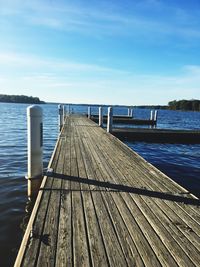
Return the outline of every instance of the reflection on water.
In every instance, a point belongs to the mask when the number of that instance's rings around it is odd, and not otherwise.
[[[26,109],[28,105],[24,104],[8,104],[0,103],[0,215],[0,267],[9,267],[13,265],[21,240],[29,218],[33,203],[27,201],[26,175],[27,148],[26,145],[27,141],[26,124]],[[189,146],[173,145],[152,144],[138,143],[129,143],[129,145],[141,155],[181,184],[185,183],[189,189],[196,193],[200,192],[199,182],[200,172],[200,145]],[[191,129],[200,129],[200,112],[177,112],[161,110],[158,114],[158,128]],[[46,167],[51,156],[58,134],[57,109],[57,105],[50,105],[42,105],[44,114],[44,167]],[[150,119],[150,110],[140,109],[134,109],[134,118],[145,119]],[[87,106],[77,106],[71,105],[72,112],[87,113]],[[127,115],[127,108],[114,108],[114,114]],[[98,107],[92,107],[92,114],[98,113]],[[104,114],[107,114],[107,108],[103,107]]]
[[[34,206],[35,200],[29,200],[26,202],[25,209],[25,214],[22,221],[20,225],[20,228],[23,232],[24,233],[26,229],[28,222]]]

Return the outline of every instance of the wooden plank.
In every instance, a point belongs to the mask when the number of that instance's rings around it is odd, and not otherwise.
[[[171,265],[172,266],[176,266],[175,262],[166,250],[166,249],[160,241],[160,239],[155,233],[143,215],[134,203],[132,203],[131,207],[132,211],[131,215],[129,210],[129,216],[123,215],[126,219],[126,223],[134,213],[134,217],[137,222],[135,222],[135,224],[134,228],[136,228],[139,235],[140,231],[142,234],[137,241],[137,247],[143,257],[144,262],[148,266],[150,263],[152,266],[156,266],[156,262],[155,256],[151,255],[152,253],[152,248],[148,245],[147,241],[143,240],[142,245],[141,245],[140,241],[142,237],[141,236],[146,235],[148,240],[153,248],[159,250],[154,252],[159,256],[159,258],[164,266],[165,266],[166,263]],[[117,199],[116,194],[113,193],[113,198],[117,201],[117,205],[118,207],[123,206],[121,210],[122,214],[123,214],[125,209],[122,200]],[[129,228],[130,226],[129,231],[132,231],[133,222],[131,223],[130,221]],[[108,157],[102,165],[106,166],[106,162],[108,162]],[[105,158],[105,153],[104,156],[99,156],[101,159]],[[106,169],[103,175],[105,177],[107,171]],[[133,236],[137,235],[135,230]],[[109,169],[110,171],[114,168],[110,167]],[[113,177],[117,177],[115,173]],[[148,262],[151,258],[152,262]],[[142,227],[142,232],[140,229],[140,227]],[[100,151],[98,151],[98,155],[99,155]],[[105,152],[105,147],[103,151],[104,152]],[[134,209],[133,211],[133,207],[134,205]],[[147,255],[146,251],[148,251]],[[95,153],[95,151],[92,152]],[[158,261],[157,264],[159,264]],[[130,206],[129,209],[130,211]],[[148,250],[149,247],[149,252]],[[154,259],[155,263],[153,260]]]
[[[90,262],[89,247],[87,240],[86,233],[86,228],[83,209],[83,205],[81,196],[80,191],[80,183],[76,182],[72,182],[71,184],[72,196],[72,214],[73,236],[73,248],[74,262],[74,266],[90,266]],[[71,176],[73,177],[77,177],[79,176],[76,156],[74,136],[74,124],[71,130],[72,132],[72,136],[71,143],[72,141],[71,152]]]
[[[82,195],[85,214],[87,229],[92,263],[93,266],[108,266],[108,261],[103,240],[102,233],[101,233],[93,201],[92,197],[91,192],[90,186],[85,184],[81,184],[81,193]],[[84,162],[83,160],[84,154],[83,154],[81,138],[82,138],[80,128],[78,129],[76,133],[79,138],[79,142],[76,142],[76,152],[80,179],[83,178],[88,178],[87,175],[85,168]]]
[[[175,266],[199,266],[200,258],[200,208],[197,200],[184,189],[143,159],[114,137],[100,128],[93,122],[84,117],[77,115],[67,118],[61,132],[52,164],[54,171],[51,177],[47,177],[42,190],[23,242],[15,267],[22,266],[135,266]],[[29,237],[32,228],[33,237]]]
[[[127,265],[127,262],[125,257],[122,251],[121,244],[120,244],[117,236],[115,230],[113,223],[105,206],[101,195],[98,191],[92,191],[92,196],[97,215],[103,238],[110,266],[122,266]],[[94,179],[95,175],[95,173],[91,167],[90,161],[88,159],[88,153],[85,153],[83,157],[89,179]],[[82,152],[84,151],[83,149]]]
[[[126,263],[125,259],[122,254],[121,249],[117,240],[116,239],[115,241],[116,237],[113,227],[101,198],[100,193],[100,189],[96,186],[92,188],[92,200],[94,204],[96,214],[98,222],[100,229],[107,254],[109,265],[114,266],[118,266],[118,264],[122,264]],[[91,168],[90,162],[88,159],[88,152],[85,153],[85,150],[83,150],[83,145],[81,150],[83,157],[85,166],[87,173],[87,175],[89,179],[93,179],[95,174]],[[115,245],[115,247],[113,247],[113,242]],[[83,140],[85,138],[82,138],[82,142]]]
[[[70,188],[71,187],[70,182],[69,180],[63,178],[62,185],[61,200],[60,207],[59,228],[58,233],[58,237],[56,257],[56,262],[55,266],[61,267],[70,266],[68,267],[73,266],[72,243],[72,210],[71,212],[72,206],[72,196]],[[71,153],[70,149],[71,145],[71,128],[70,130],[71,119],[69,118],[65,121],[67,122],[64,127],[65,127],[66,140],[65,147],[65,158],[63,174],[67,176],[70,176],[71,171],[71,167],[70,163]]]
[[[134,180],[138,180],[138,183],[142,184],[145,188],[149,188],[154,190],[157,192],[162,192],[171,194],[171,200],[174,198],[174,201],[171,201],[165,200],[158,204],[164,205],[162,210],[169,210],[170,207],[183,221],[179,224],[181,225],[188,224],[185,228],[190,230],[191,226],[198,236],[200,236],[199,227],[200,218],[199,207],[197,206],[184,204],[180,202],[176,203],[176,198],[180,196],[184,197],[186,190],[179,186],[173,181],[171,184],[171,179],[158,171],[152,166],[152,171],[149,171],[142,160],[138,164],[137,162],[132,166],[132,170],[126,173],[127,177],[129,177],[130,181],[133,181],[128,173],[135,173]],[[124,165],[125,173],[128,168],[130,169],[131,163],[129,166],[130,157],[122,157],[127,160],[123,161],[128,163],[125,167]],[[185,196],[185,200],[192,199],[193,196],[187,194],[187,199]],[[144,166],[142,170],[138,169],[137,165]],[[140,176],[139,180],[136,178]],[[145,173],[144,170],[148,170]],[[161,179],[162,176],[162,181]]]
[[[183,196],[184,198],[184,194],[188,192],[173,181],[170,178],[163,174],[150,164],[148,163],[143,159],[138,155],[135,155],[141,160],[138,162],[133,162],[133,160],[131,165],[130,157],[132,153],[132,159],[133,157],[133,152],[129,150],[131,149],[124,147],[126,146],[122,146],[124,150],[125,148],[129,153],[128,157],[123,155],[124,160],[124,164],[126,164],[124,167],[125,170],[132,165],[132,174],[134,175],[134,179],[137,180],[137,176],[140,174],[141,178],[140,179],[140,183],[143,183],[144,187],[147,188],[149,187],[152,190],[158,191],[166,193],[168,192],[172,194],[172,198],[177,196]],[[188,212],[196,221],[197,225],[197,229],[199,229],[200,216],[199,213],[199,207],[195,206],[193,210],[193,205],[187,206],[189,205],[185,205],[182,203],[178,203],[170,201],[169,204],[172,204],[174,210],[178,209],[179,213],[181,212],[186,214],[183,216],[187,216],[187,219],[189,219]],[[186,194],[188,198],[193,198],[193,196],[189,194]],[[142,170],[141,167],[139,170],[138,166],[142,166]],[[148,164],[148,166],[145,165],[145,161],[147,165]],[[150,183],[148,182],[150,179]],[[164,202],[167,203],[167,201]],[[120,154],[120,149],[119,152]],[[135,161],[135,156],[134,159]],[[133,174],[135,173],[136,175]]]
[[[137,204],[148,219],[150,223],[162,240],[167,246],[170,250],[174,257],[181,266],[192,266],[192,262],[194,263],[193,266],[195,266],[195,264],[199,264],[199,252],[196,248],[187,238],[170,220],[162,211],[153,201],[148,200],[148,205],[144,206],[143,198],[137,197],[136,196],[135,200]]]
[[[125,128],[113,128],[112,134],[121,140],[132,141],[141,141],[157,143],[168,143],[195,144],[199,144],[200,142],[200,131],[190,130],[177,130],[161,129],[157,129]]]
[[[57,243],[59,219],[60,207],[61,191],[62,179],[54,177],[53,185],[51,189],[51,195],[49,200],[49,204],[46,217],[45,220],[45,224],[42,236],[40,245],[40,249],[38,257],[37,266],[54,266],[55,264]],[[65,142],[64,139],[61,139],[61,149],[59,158],[57,166],[54,172],[60,174],[64,173],[63,172],[63,165],[65,152],[64,147]],[[44,190],[48,190],[46,187]]]
[[[122,118],[124,117],[120,118],[120,117],[118,118],[114,117],[113,119],[115,124],[119,124],[136,125],[156,125],[156,121],[147,119],[134,119],[130,117],[128,118]],[[92,117],[91,119],[95,122],[98,123],[98,120],[100,119]],[[103,120],[104,123],[107,123],[107,117],[104,117]]]
[[[195,247],[193,253],[194,253],[193,257],[194,255],[193,260],[195,261],[196,260],[195,257],[196,253],[195,252]],[[110,158],[107,158],[107,162],[108,160]],[[158,206],[156,210],[158,209],[159,211]],[[187,253],[190,254],[190,251]],[[149,213],[152,214],[152,213],[153,212]],[[187,241],[186,238],[185,241]],[[190,257],[192,257],[191,254]],[[115,166],[116,166],[116,165],[115,164]],[[142,203],[143,203],[143,202],[142,201]],[[154,207],[155,209],[155,206]],[[171,234],[172,234],[172,233],[171,232]],[[180,240],[179,239],[179,241],[180,241]],[[187,244],[187,243],[186,242],[186,244]],[[197,252],[197,251],[196,250],[196,252]]]
[[[143,237],[143,233],[139,230],[139,226],[137,229],[137,225],[138,224],[134,225],[134,221],[131,221],[130,225],[132,225],[134,230],[134,237],[136,237],[139,245],[139,242],[141,245],[141,239],[143,244],[141,247],[142,250],[143,248],[143,252],[144,252],[142,256],[144,256],[144,261],[146,260],[146,264],[150,264],[149,260],[151,261],[152,259],[151,265],[153,261],[154,262],[154,266],[159,266],[159,264],[155,257],[155,255],[151,253],[153,251],[147,243],[145,245],[145,240]],[[107,172],[104,172],[102,176],[100,173],[100,177],[106,177]],[[122,232],[122,228],[121,231],[117,231],[118,235],[120,236],[123,231]],[[117,205],[117,207],[121,206],[121,202],[119,200]],[[93,152],[89,154],[91,155],[94,155],[95,153],[95,151],[91,151]],[[101,170],[105,167],[106,163],[103,164],[104,167],[101,168]],[[130,260],[134,261],[134,257],[133,256]],[[128,217],[130,217],[130,214],[128,210]],[[146,254],[146,252],[150,252],[148,254],[148,256]],[[127,249],[127,244],[125,248],[122,249]],[[116,193],[114,193],[115,198],[116,197]],[[130,256],[129,254],[126,253],[126,257],[127,257],[128,254]],[[110,177],[107,177],[107,179],[110,179]],[[127,221],[125,221],[125,222],[127,226]],[[119,221],[120,222],[119,218],[117,218]],[[137,255],[138,255],[137,251],[136,254]],[[146,259],[145,259],[145,255],[146,257],[147,256]],[[121,223],[117,224],[120,225]],[[134,247],[135,246],[131,247],[134,248]],[[99,161],[98,164],[99,166]],[[95,167],[94,163],[93,164]],[[108,194],[107,192],[106,195]],[[124,213],[124,208],[123,211]],[[138,250],[138,245],[137,248]],[[141,260],[140,263],[141,265]],[[148,249],[149,247],[149,251]],[[137,230],[139,231],[136,231]]]
[[[46,214],[48,209],[50,194],[51,196],[51,191],[43,191],[43,189],[46,185],[50,190],[53,184],[53,178],[51,177],[46,177],[45,181],[41,184],[41,190],[38,195],[32,215],[30,219],[29,224],[27,227],[26,233],[29,233],[29,239],[27,244],[26,245],[26,249],[23,256],[23,262],[21,263],[16,262],[16,266],[35,266],[36,263],[38,259],[38,255],[39,251],[40,243],[42,239],[44,225],[46,218]],[[58,163],[58,158],[61,148],[61,144],[60,140],[57,144],[55,151],[53,155],[54,160],[52,160],[50,165],[48,166],[55,169]],[[34,214],[34,218],[33,219],[31,218]],[[31,224],[32,219],[33,221]]]
[[[130,236],[128,231],[127,231],[125,222],[123,222],[121,217],[118,211],[116,206],[113,203],[112,199],[109,195],[108,191],[102,190],[100,191],[103,192],[102,196],[105,195],[103,198],[104,205],[106,205],[108,212],[116,231],[117,232],[119,241],[122,246],[121,247],[126,258],[127,262],[129,266],[134,266],[132,265],[136,264],[136,266],[143,266],[143,263],[132,240]],[[83,146],[81,150],[82,151],[86,150],[85,155],[94,153],[93,152],[93,151],[89,149],[86,143],[85,144],[85,149]],[[98,166],[93,165],[96,167],[94,169],[96,174],[94,178],[99,178],[98,174],[101,174],[98,170]],[[109,205],[105,202],[104,198],[108,198]],[[94,164],[92,162],[88,162],[89,166]],[[86,158],[86,156],[83,157]]]

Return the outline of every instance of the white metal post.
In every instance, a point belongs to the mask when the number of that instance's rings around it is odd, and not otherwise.
[[[102,107],[99,107],[99,126],[102,127],[103,125],[103,116]]]
[[[112,107],[109,107],[108,109],[107,124],[107,132],[111,132],[112,131],[113,117],[113,111]]]
[[[27,176],[28,182],[28,197],[30,198],[36,196],[37,193],[39,189],[41,183],[43,171],[43,115],[42,108],[38,106],[34,105],[33,105],[27,108],[27,116],[28,138],[28,172]]]
[[[130,116],[132,119],[133,115],[133,108],[131,108],[130,112]]]
[[[63,114],[62,115],[63,123],[62,123],[64,126],[65,122],[65,105],[63,105],[63,111],[62,109]]]
[[[91,116],[91,107],[88,107],[88,117],[90,120]]]
[[[62,105],[59,104],[58,107],[58,113],[59,119],[58,117],[59,125],[59,130],[61,131],[63,124],[63,114]]]
[[[157,118],[158,112],[159,111],[155,110],[154,117],[154,121],[157,122]]]
[[[151,110],[150,117],[151,122],[153,120],[153,116],[154,112],[155,111]]]

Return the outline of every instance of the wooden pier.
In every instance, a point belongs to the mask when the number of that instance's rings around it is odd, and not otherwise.
[[[133,117],[128,115],[113,115],[113,119],[133,119]],[[92,115],[91,116],[92,120],[94,118],[95,119],[99,119],[99,115],[94,115],[96,114]],[[107,115],[103,115],[103,120],[104,118],[107,122]]]
[[[113,123],[116,124],[139,125],[156,125],[157,121],[148,119],[136,119],[129,116],[113,116]],[[93,121],[97,123],[99,121],[99,117],[94,115],[92,115],[91,118]],[[104,116],[103,119],[103,123],[107,123],[107,116]]]
[[[183,130],[161,129],[155,129],[133,128],[113,128],[112,130],[112,134],[121,140],[134,141],[143,141],[147,142],[164,143],[172,143],[191,144],[199,144],[200,142],[200,131],[198,130]]]
[[[116,138],[98,126],[92,121],[83,116],[70,115],[66,119],[49,166],[47,174],[44,178],[28,225],[14,267],[25,266],[23,267],[64,266],[145,266],[149,267],[166,266],[173,267],[178,266],[187,267],[200,266],[200,201],[150,164]]]

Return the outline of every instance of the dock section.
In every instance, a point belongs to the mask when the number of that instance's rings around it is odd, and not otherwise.
[[[156,129],[134,128],[113,128],[112,130],[112,134],[121,140],[134,141],[143,141],[147,142],[164,143],[172,143],[191,144],[199,144],[200,142],[200,131],[198,130],[183,130],[161,129]]]
[[[199,266],[200,260],[200,201],[150,164],[112,135],[108,133],[86,117],[73,115],[66,118],[65,123],[60,135],[46,175],[43,180],[29,223],[16,260],[15,267],[48,266],[153,266],[187,267]]]
[[[148,119],[136,119],[129,116],[130,117],[126,116],[113,116],[113,123],[116,124],[139,125],[152,125],[152,126],[156,125],[157,121],[152,120]],[[94,122],[98,123],[99,119],[100,118],[96,115],[92,115],[91,118]],[[103,116],[103,123],[107,123],[107,116]]]

